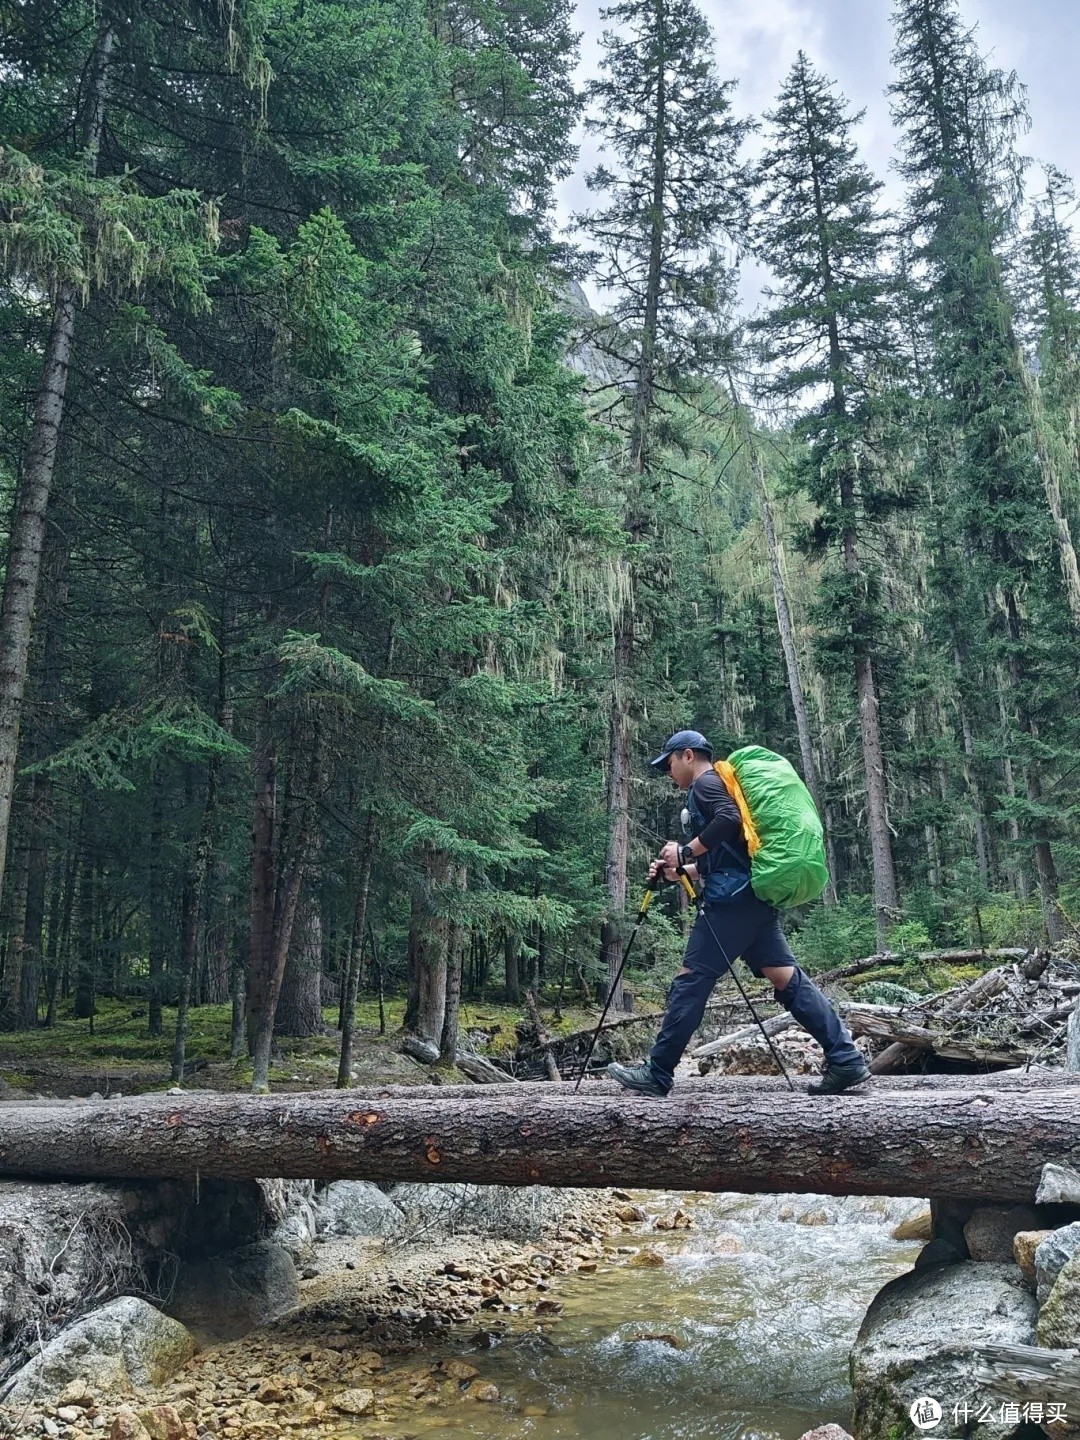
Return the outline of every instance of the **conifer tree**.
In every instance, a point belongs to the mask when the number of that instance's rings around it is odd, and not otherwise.
[[[732,290],[731,243],[743,228],[745,196],[737,153],[749,127],[731,112],[731,82],[720,82],[714,69],[709,26],[692,0],[625,0],[600,12],[605,21],[603,75],[588,91],[600,114],[590,122],[610,159],[586,178],[605,203],[579,217],[579,225],[593,248],[591,259],[597,283],[615,297],[602,342],[622,369],[623,476],[626,544],[622,589],[613,614],[611,695],[608,728],[607,804],[610,830],[604,872],[610,914],[601,935],[601,963],[611,982],[621,953],[618,919],[626,904],[632,761],[636,739],[638,647],[647,639],[649,543],[655,528],[657,494],[664,482],[663,444],[670,397],[684,390],[688,372],[709,373],[727,351],[723,320]]]
[[[819,506],[812,541],[835,558],[821,615],[832,645],[848,655],[857,698],[872,858],[874,904],[880,945],[899,916],[899,892],[892,848],[885,749],[882,736],[877,656],[888,640],[873,538],[883,519],[905,500],[884,474],[876,439],[882,425],[881,391],[888,383],[894,341],[887,302],[886,239],[879,203],[880,184],[858,158],[853,132],[859,120],[801,52],[768,119],[767,143],[757,171],[761,200],[756,227],[758,250],[778,282],[767,294],[772,304],[753,327],[764,342],[768,393],[775,399],[804,406],[795,422],[795,476]]]
[[[997,689],[1002,701],[1001,764],[1007,786],[1014,759],[1023,774],[1022,793],[1006,794],[1002,810],[1031,844],[1047,932],[1055,940],[1064,933],[1051,833],[1054,812],[1042,796],[1054,763],[1043,736],[1053,717],[1055,650],[1075,663],[1075,646],[1064,633],[1056,646],[1048,643],[1067,613],[1053,550],[1052,523],[1034,456],[1033,420],[1001,257],[1018,203],[1021,167],[1013,143],[1026,122],[1024,96],[1015,76],[989,67],[963,23],[955,0],[902,0],[896,12],[894,116],[902,131],[901,171],[909,186],[909,225],[930,318],[935,379],[945,400],[956,458],[949,467],[948,499],[956,519],[956,541],[968,564],[965,602],[956,611],[969,682]]]

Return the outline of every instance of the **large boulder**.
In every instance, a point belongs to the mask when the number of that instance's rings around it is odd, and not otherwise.
[[[1052,1231],[1038,1246],[1035,1252],[1037,1297],[1040,1305],[1046,1302],[1061,1270],[1080,1248],[1080,1220]]]
[[[1080,1174],[1073,1168],[1052,1163],[1048,1163],[1043,1166],[1036,1196],[1037,1204],[1080,1204]]]
[[[962,1229],[970,1258],[975,1261],[1007,1263],[1014,1258],[1013,1240],[1017,1232],[1034,1230],[1040,1223],[1040,1213],[1032,1206],[1017,1205],[1013,1206],[978,1206]]]
[[[1045,1302],[1039,1311],[1037,1331],[1039,1345],[1049,1348],[1068,1349],[1080,1346],[1080,1248],[1062,1267]]]
[[[198,1335],[220,1339],[235,1339],[277,1318],[298,1304],[300,1296],[296,1270],[291,1255],[280,1246],[268,1241],[259,1241],[222,1255],[182,1266],[167,1305],[168,1312],[190,1326]]]
[[[2,1399],[6,1406],[19,1406],[57,1395],[74,1381],[85,1380],[98,1392],[124,1393],[159,1386],[173,1376],[194,1354],[197,1342],[183,1324],[165,1315],[142,1299],[126,1296],[114,1300],[62,1330],[15,1375]]]
[[[332,1181],[317,1197],[312,1211],[317,1234],[329,1237],[362,1237],[395,1235],[402,1230],[404,1219],[402,1208],[372,1182],[349,1180]]]
[[[888,1440],[911,1431],[910,1407],[921,1396],[935,1397],[942,1403],[993,1401],[989,1395],[982,1398],[974,1374],[977,1350],[988,1344],[1035,1344],[1036,1303],[1015,1265],[964,1261],[954,1264],[914,1270],[888,1283],[876,1296],[863,1321],[851,1357],[855,1433],[863,1440]],[[955,1424],[950,1407],[945,1409],[940,1429],[934,1429],[934,1438],[966,1435],[964,1419]],[[1007,1440],[1016,1425],[980,1423],[978,1440]]]

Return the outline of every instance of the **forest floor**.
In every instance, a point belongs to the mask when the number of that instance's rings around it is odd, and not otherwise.
[[[55,1027],[0,1035],[0,1098],[39,1095],[75,1096],[131,1094],[168,1089],[176,1011],[165,1008],[162,1036],[148,1035],[145,1005],[130,1000],[101,999],[93,1023],[74,1017],[72,1002],[61,1002]],[[353,1084],[426,1084],[429,1070],[398,1051],[405,1004],[404,998],[388,998],[385,1003],[385,1034],[379,1035],[378,1001],[364,998],[358,1006],[354,1045]],[[206,1005],[190,1010],[185,1087],[226,1091],[250,1089],[251,1060],[230,1060],[231,1014],[229,1005]],[[325,1034],[303,1039],[279,1038],[280,1053],[269,1073],[273,1089],[282,1091],[333,1088],[336,1080],[340,1043],[336,1006],[324,1007]],[[497,1057],[512,1050],[518,1041],[517,1026],[528,1022],[524,1007],[500,1002],[468,1003],[461,1005],[462,1035],[481,1053]],[[566,1005],[558,1023],[545,1006],[544,1021],[553,1036],[574,1033],[596,1023],[598,1010]]]

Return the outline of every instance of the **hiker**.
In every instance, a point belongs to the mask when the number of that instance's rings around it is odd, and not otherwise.
[[[831,1003],[798,964],[780,928],[778,910],[758,898],[750,885],[751,864],[739,808],[714,768],[712,746],[702,733],[685,729],[672,735],[651,764],[687,793],[687,812],[692,839],[685,845],[670,840],[650,867],[650,879],[660,872],[671,881],[684,872],[699,885],[701,910],[688,938],[682,967],[671,982],[661,1029],[646,1065],[633,1067],[610,1063],[605,1071],[627,1089],[649,1096],[666,1096],[673,1086],[675,1067],[700,1024],[712,989],[740,955],[755,976],[766,978],[773,985],[775,998],[821,1046],[827,1063],[821,1082],[808,1086],[813,1094],[837,1094],[869,1078],[869,1069]],[[716,937],[710,932],[704,911],[706,906]]]

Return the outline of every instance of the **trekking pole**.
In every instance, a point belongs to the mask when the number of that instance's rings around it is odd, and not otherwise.
[[[576,1094],[586,1070],[608,1012],[612,1000],[617,992],[620,979],[639,930],[645,919],[652,901],[664,878],[662,872],[658,870],[649,880],[629,938],[609,990],[597,1027],[593,1034],[574,1088]]]
[[[698,900],[699,911],[722,957],[754,1019],[757,1024],[779,1070],[783,1075],[790,1090],[794,1093],[796,1088],[783,1062],[736,971],[733,962],[729,959],[709,918],[704,903]]]

